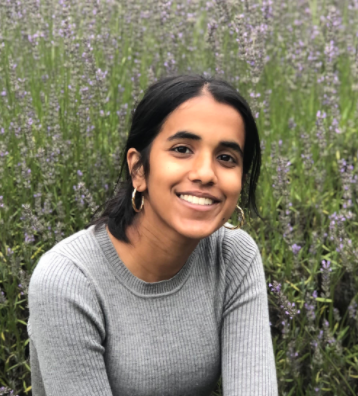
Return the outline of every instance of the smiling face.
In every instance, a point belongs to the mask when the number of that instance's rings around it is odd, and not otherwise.
[[[150,173],[146,182],[144,178],[137,176],[133,179],[133,185],[139,191],[144,193],[145,200],[144,209],[138,214],[146,224],[159,229],[165,234],[198,240],[208,236],[226,223],[232,214],[238,202],[242,187],[243,157],[237,150],[244,150],[245,139],[244,122],[242,116],[231,106],[217,102],[208,92],[204,91],[203,95],[190,99],[175,109],[168,117],[161,131],[153,141],[149,159],[150,167]],[[178,193],[197,192],[207,193],[221,201],[210,206],[199,206],[188,203],[179,198]],[[194,140],[182,135],[177,140],[172,137],[179,132],[187,132],[198,136]],[[129,162],[135,153],[136,149],[129,149],[127,156]],[[226,146],[219,143],[226,142]]]

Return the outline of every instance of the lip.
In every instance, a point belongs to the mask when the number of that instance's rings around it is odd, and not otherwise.
[[[180,202],[181,203],[189,208],[199,211],[209,211],[215,209],[219,203],[220,202],[216,202],[210,205],[201,205],[192,203],[184,200],[177,196],[177,197]]]
[[[198,191],[188,191],[186,192],[178,192],[175,194],[179,197],[181,195],[191,195],[204,198],[208,198],[214,201],[214,203],[220,202],[222,200],[220,200],[214,196],[208,193],[206,193]]]

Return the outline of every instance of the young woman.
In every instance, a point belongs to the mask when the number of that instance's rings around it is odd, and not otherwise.
[[[222,375],[223,396],[278,396],[275,362],[269,322],[267,292],[263,265],[257,245],[247,232],[231,226],[228,221],[236,208],[245,220],[238,202],[242,189],[248,188],[248,205],[256,211],[255,190],[260,170],[261,158],[258,132],[249,106],[236,89],[225,81],[194,75],[179,75],[162,79],[150,86],[134,112],[123,159],[126,177],[115,197],[107,202],[103,214],[84,229],[61,241],[42,256],[32,275],[29,288],[30,317],[28,325],[33,396],[209,396]]]

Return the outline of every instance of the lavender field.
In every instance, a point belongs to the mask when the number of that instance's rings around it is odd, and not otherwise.
[[[217,0],[147,1],[96,0],[0,0],[0,395],[31,395],[31,383],[27,323],[29,313],[27,301],[29,280],[40,256],[61,240],[85,227],[96,209],[115,193],[130,117],[147,86],[162,76],[177,73],[196,73],[224,78],[235,86],[250,104],[258,124],[262,151],[262,169],[257,191],[258,207],[264,221],[243,209],[248,220],[243,228],[253,237],[259,246],[265,268],[269,298],[271,331],[274,346],[280,395],[358,395],[358,19],[358,0]],[[215,395],[222,395],[220,380]]]

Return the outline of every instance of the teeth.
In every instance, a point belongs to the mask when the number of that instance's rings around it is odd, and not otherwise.
[[[205,198],[188,195],[180,195],[180,198],[187,201],[195,204],[204,205],[209,205],[213,204],[213,200],[209,199],[210,198]]]

